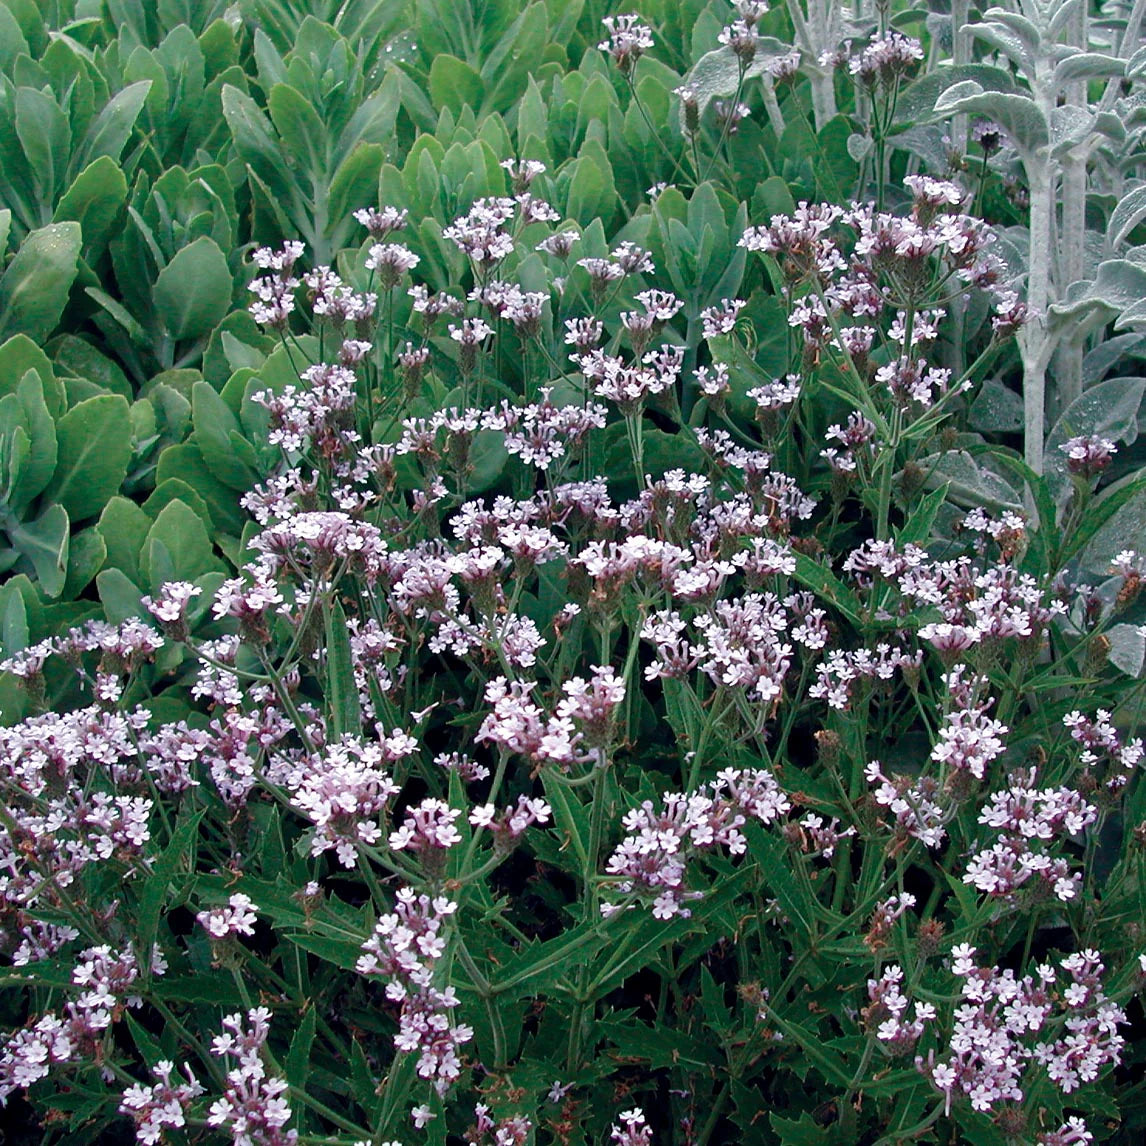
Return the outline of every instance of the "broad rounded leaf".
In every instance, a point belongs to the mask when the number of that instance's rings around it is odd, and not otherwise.
[[[108,500],[117,493],[127,472],[132,453],[129,405],[121,395],[98,395],[74,406],[57,423],[58,458],[55,476],[45,493],[46,497],[61,504],[74,522],[99,514]]]
[[[1122,623],[1114,626],[1105,634],[1111,645],[1107,659],[1128,676],[1137,678],[1142,675],[1143,666],[1146,659],[1146,626],[1142,626]]]
[[[198,338],[214,329],[230,310],[233,282],[225,255],[211,238],[201,237],[177,252],[160,274],[153,289],[153,299],[157,313],[167,333],[175,339]]]
[[[43,388],[43,396],[49,412],[56,418],[62,415],[67,406],[65,389],[54,373],[52,364],[42,349],[26,335],[18,334],[4,342],[0,347],[0,395],[16,392],[20,382],[28,370],[33,370],[39,375]]]
[[[1124,259],[1103,261],[1099,266],[1094,280],[1072,283],[1064,300],[1049,307],[1048,328],[1053,331],[1068,326],[1072,335],[1077,338],[1088,329],[1120,318],[1123,312],[1146,297],[1146,269]]]
[[[1115,207],[1111,214],[1107,232],[1109,241],[1112,247],[1117,248],[1126,240],[1131,232],[1146,215],[1146,185],[1141,185],[1125,193]]]
[[[1014,432],[1022,429],[1024,423],[1023,400],[1020,394],[1008,388],[996,379],[988,378],[983,384],[968,413],[969,421],[973,428],[987,432]]]
[[[1146,488],[1139,488],[1094,534],[1082,551],[1079,561],[1082,568],[1093,575],[1100,576],[1109,574],[1112,562],[1117,555],[1128,548],[1142,550],[1146,542]]]
[[[1016,490],[1000,477],[979,465],[971,455],[964,451],[951,451],[945,454],[919,459],[919,465],[928,475],[925,488],[933,489],[947,483],[949,499],[959,505],[981,506],[993,510],[1022,510],[1021,499]]]
[[[1132,445],[1138,435],[1138,413],[1146,393],[1146,378],[1120,377],[1101,382],[1089,388],[1067,408],[1053,427],[1047,439],[1045,455],[1045,473],[1052,490],[1061,498],[1072,489],[1066,466],[1066,456],[1059,447],[1069,439],[1081,435],[1095,435]]]
[[[1074,80],[1103,79],[1123,75],[1125,70],[1125,62],[1115,57],[1093,52],[1079,52],[1059,62],[1054,71],[1053,84],[1056,88]]]
[[[144,586],[154,593],[166,579],[193,581],[203,573],[223,571],[224,565],[215,555],[209,533],[200,516],[183,501],[176,499],[166,505],[151,526],[141,552],[140,573]]]
[[[1016,88],[1015,80],[1009,71],[1001,67],[984,64],[966,64],[962,65],[940,65],[934,71],[922,76],[905,87],[895,102],[895,114],[893,122],[896,126],[913,124],[929,115],[941,93],[964,81],[975,81],[983,91],[1015,92]]]
[[[682,86],[694,92],[701,117],[712,99],[729,97],[735,94],[740,81],[739,64],[736,56],[730,48],[725,46],[704,54],[682,80]],[[757,52],[745,72],[744,81],[766,74],[774,61],[791,53],[791,48],[780,41],[769,37],[760,37],[757,41]],[[685,128],[685,113],[682,101],[679,111],[681,130]]]
[[[447,106],[455,115],[459,114],[463,105],[467,104],[476,109],[480,106],[485,87],[480,75],[463,61],[451,55],[443,54],[435,56],[430,70],[429,91],[434,106],[438,111]]]
[[[73,220],[81,225],[84,246],[89,263],[93,262],[105,246],[127,197],[127,182],[122,169],[117,161],[105,155],[90,164],[74,179],[57,206],[53,218],[54,222]]]
[[[82,240],[81,226],[75,221],[51,224],[30,233],[0,279],[0,340],[21,332],[42,343],[58,324],[76,275]]]
[[[977,81],[967,80],[956,84],[942,93],[936,101],[934,109],[935,115],[944,118],[961,113],[984,115],[998,123],[1021,154],[1030,156],[1049,143],[1049,126],[1042,112],[1030,97],[1013,93],[984,91]]]
[[[10,525],[9,534],[14,547],[33,564],[44,595],[55,598],[63,591],[67,571],[70,533],[68,514],[61,505],[55,503],[34,523]]]

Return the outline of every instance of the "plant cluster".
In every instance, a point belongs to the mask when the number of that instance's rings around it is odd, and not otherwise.
[[[1137,436],[1143,398],[1139,155],[1142,4],[1094,18],[1076,0],[940,14],[888,5],[649,0],[620,15],[587,3],[216,3],[0,0],[0,250],[15,248],[0,277],[0,515],[10,576],[0,590],[0,948],[3,964],[0,1100],[34,1140],[408,1146],[419,1143],[1044,1143],[1136,1141],[1146,1127],[1141,1000],[1146,983],[1146,790],[1139,723],[1146,652],[1146,488]]]

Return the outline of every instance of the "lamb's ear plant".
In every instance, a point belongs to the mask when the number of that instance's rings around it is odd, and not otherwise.
[[[999,124],[1020,163],[1029,193],[1030,211],[1026,249],[1026,298],[1035,316],[1020,338],[1023,367],[1025,461],[1036,473],[1043,469],[1048,366],[1059,350],[1054,397],[1063,409],[1081,395],[1084,341],[1089,325],[1103,323],[1101,308],[1091,324],[1079,323],[1077,309],[1066,322],[1056,322],[1051,304],[1066,302],[1067,287],[1089,276],[1085,216],[1089,166],[1097,147],[1125,140],[1124,122],[1109,109],[1107,95],[1093,102],[1088,97],[1088,81],[1107,80],[1106,93],[1114,92],[1138,43],[1136,31],[1123,36],[1117,53],[1091,51],[1085,7],[1071,0],[1047,4],[1033,3],[986,10],[983,20],[962,25],[962,34],[980,41],[1005,58],[1025,83],[1024,91],[987,91],[978,80],[961,80],[945,90],[934,105],[937,115],[980,115]]]
[[[1133,292],[1146,204],[1136,180],[1137,8],[1115,34],[1071,4],[920,21],[882,6],[649,3],[624,14],[582,5],[243,2],[236,6],[1,2],[23,41],[0,65],[24,79],[71,59],[169,86],[127,131],[132,179],[89,259],[86,222],[0,217],[0,486],[8,580],[0,587],[0,986],[0,1100],[45,1143],[118,1140],[320,1146],[574,1143],[980,1143],[990,1146],[1136,1141],[1146,1129],[1141,1063],[1146,813],[1140,717],[1146,678],[1146,522]],[[215,82],[229,137],[171,119],[181,43],[193,95]],[[1102,219],[1104,232],[1081,247],[1073,230]]]

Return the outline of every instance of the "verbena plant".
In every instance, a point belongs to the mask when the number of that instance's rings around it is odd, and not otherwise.
[[[458,20],[424,3],[411,44],[385,5],[330,6],[328,26],[286,2],[244,5],[264,111],[246,89],[228,13],[194,28],[223,109],[235,151],[194,153],[157,117],[146,147],[188,165],[136,180],[127,214],[73,342],[38,351],[65,314],[38,276],[83,282],[84,223],[29,214],[1,287],[13,380],[2,400],[6,528],[18,576],[5,585],[0,828],[7,1034],[0,1057],[0,1097],[40,1118],[35,1140],[302,1142],[1070,1143],[1141,1136],[1143,908],[1141,481],[1134,450],[1144,380],[1108,376],[1139,344],[1100,337],[1116,318],[1132,326],[1140,193],[1093,203],[1111,228],[1092,278],[1077,244],[1077,174],[1124,184],[1134,173],[1134,53],[1141,13],[1094,28],[1111,49],[1097,59],[1077,8],[932,20],[927,50],[881,7],[846,25],[824,4],[772,13],[747,0],[734,9],[652,4],[591,31],[598,12],[505,6]],[[207,15],[108,3],[108,13],[70,10],[72,45],[116,20],[124,78],[150,72],[146,44]],[[239,237],[272,235],[250,254],[250,315],[228,314]],[[95,368],[97,339],[123,363],[119,398],[55,365]],[[1025,77],[970,57],[974,39],[1002,51]],[[1042,440],[1048,367],[1055,427]],[[1091,106],[1086,77],[1115,78]],[[1038,197],[1062,183],[1061,214]],[[13,6],[25,40],[37,15]]]

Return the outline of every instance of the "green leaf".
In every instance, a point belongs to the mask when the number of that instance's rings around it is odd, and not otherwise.
[[[969,424],[976,429],[987,432],[1014,432],[1023,428],[1024,420],[1022,396],[994,378],[988,378],[983,383],[968,412]]]
[[[152,947],[156,940],[159,921],[172,878],[186,860],[187,870],[194,870],[199,824],[207,809],[186,812],[166,845],[154,861],[141,889],[137,911],[137,949],[147,961],[150,973]]]
[[[316,1007],[311,1003],[303,1015],[293,1036],[284,1066],[285,1077],[292,1087],[304,1088],[309,1072],[311,1048],[315,1038],[317,1013]]]
[[[860,606],[852,591],[828,569],[805,554],[796,553],[796,569],[793,575],[796,580],[810,588],[821,598],[827,601],[842,612],[854,624],[861,627]]]
[[[1126,64],[1121,59],[1100,53],[1082,51],[1063,59],[1055,66],[1052,82],[1053,89],[1058,89],[1067,83],[1077,80],[1106,79],[1124,74]]]
[[[118,164],[152,86],[152,80],[140,80],[123,88],[105,105],[89,128],[81,152],[85,166],[105,157]]]
[[[77,273],[82,237],[80,224],[73,222],[51,224],[30,233],[0,279],[0,340],[21,332],[38,341],[44,341],[58,324]]]
[[[253,447],[241,434],[239,421],[215,389],[207,381],[197,381],[192,391],[193,425],[193,440],[198,445],[208,469],[224,484],[241,493],[246,493],[259,479]]]
[[[129,406],[121,395],[100,395],[80,403],[67,412],[57,423],[58,459],[55,476],[45,495],[64,506],[72,520],[81,521],[100,512],[106,503],[119,489],[127,472],[132,453]]]
[[[88,263],[94,263],[103,251],[127,198],[127,182],[120,164],[108,156],[103,156],[86,167],[74,180],[57,205],[52,222],[72,220],[80,224],[82,230],[83,248]]]
[[[53,339],[48,347],[52,360],[62,377],[70,376],[90,380],[112,393],[122,394],[129,402],[135,397],[135,391],[120,367],[116,363],[83,339],[70,334],[65,334]]]
[[[782,1146],[830,1146],[838,1140],[828,1130],[816,1123],[810,1113],[804,1113],[797,1119],[782,1118],[773,1111],[769,1116],[769,1124],[777,1135]]]
[[[142,590],[118,568],[107,568],[96,575],[97,592],[106,617],[109,623],[118,624],[132,618],[144,618],[149,615],[141,603]]]
[[[1138,472],[1110,497],[1117,500],[1116,512],[1110,513],[1102,512],[1100,521],[1086,541],[1079,560],[1083,568],[1095,574],[1108,574],[1113,560],[1118,553],[1128,548],[1142,548],[1142,540],[1146,535],[1146,480]],[[1103,507],[1100,501],[1096,514]]]
[[[8,396],[0,402],[0,406],[10,402],[19,408],[22,424],[28,436],[28,452],[19,477],[10,495],[10,505],[19,515],[48,484],[56,468],[58,454],[55,424],[45,404],[42,379],[35,370],[28,370],[21,379],[15,396]]]
[[[937,98],[946,90],[961,82],[968,80],[976,81],[984,91],[1016,92],[1016,85],[1013,76],[1007,69],[989,64],[972,63],[961,65],[941,65],[907,85],[900,93],[895,103],[894,127],[911,125],[927,118],[934,107]]]
[[[569,187],[565,215],[586,225],[596,218],[611,216],[615,195],[611,165],[602,166],[593,155],[582,154],[576,161]]]
[[[1127,624],[1118,624],[1108,630],[1106,636],[1110,643],[1110,648],[1107,659],[1124,673],[1133,678],[1140,677],[1146,660],[1146,630],[1143,626]]]
[[[23,598],[17,587],[9,583],[0,588],[0,648],[6,658],[27,648],[30,642],[27,614]]]
[[[1146,216],[1146,184],[1134,188],[1121,197],[1111,213],[1107,232],[1111,247],[1116,249],[1122,245],[1134,229]]]
[[[197,338],[210,332],[230,311],[233,281],[226,257],[215,241],[204,235],[180,250],[160,273],[154,286],[152,296],[157,314],[167,334],[176,340]]]
[[[361,945],[364,939],[353,941],[324,935],[301,933],[290,933],[285,936],[288,940],[304,950],[320,957],[321,959],[345,970],[355,970],[362,951]]]
[[[168,503],[161,511],[149,530],[141,553],[140,576],[152,594],[158,591],[164,580],[162,567],[169,559],[171,566],[169,579],[193,581],[202,574],[224,570],[223,563],[215,556],[210,536],[200,516],[183,501],[177,499]]]
[[[555,828],[564,835],[579,865],[576,870],[582,870],[587,860],[587,841],[589,837],[589,823],[585,808],[575,794],[553,776],[548,769],[541,769],[541,778],[547,799],[553,810]]]
[[[31,55],[28,43],[17,21],[8,7],[0,4],[0,71],[9,72],[12,63],[20,55]]]
[[[137,347],[150,349],[150,339],[143,327],[124,305],[101,290],[93,287],[84,287],[84,293],[99,305],[114,322],[118,324]],[[102,331],[105,327],[103,321],[97,323]],[[97,320],[104,317],[96,315]]]
[[[947,499],[947,485],[942,485],[926,495],[915,508],[902,528],[897,531],[897,543],[902,544],[913,543],[924,547],[930,538],[932,527],[940,509]]]
[[[44,594],[51,598],[58,597],[63,590],[67,571],[70,531],[68,514],[60,504],[54,504],[37,521],[27,524],[13,524],[8,527],[10,539],[15,548],[32,563]]]
[[[926,488],[936,488],[946,482],[948,499],[960,505],[983,506],[993,511],[1007,510],[1022,512],[1021,499],[1015,489],[995,473],[978,464],[967,450],[952,450],[940,455],[932,455],[919,459],[919,464],[928,474]]]
[[[339,601],[335,600],[325,611],[327,678],[325,684],[329,699],[329,714],[335,738],[348,734],[358,734],[361,730],[361,716],[357,688],[354,677],[350,640],[345,614]]]
[[[1064,411],[1048,435],[1045,452],[1046,478],[1059,499],[1066,497],[1072,488],[1065,454],[1059,447],[1072,437],[1083,435],[1096,435],[1131,445],[1138,437],[1138,413],[1146,396],[1146,378],[1128,376],[1106,380],[1090,387]]]
[[[193,441],[170,446],[160,455],[156,473],[157,484],[172,477],[186,482],[198,493],[207,506],[217,531],[237,537],[241,533],[245,517],[239,506],[235,492],[222,484],[209,470],[197,445]]]
[[[0,346],[0,395],[17,392],[21,381],[29,370],[34,370],[40,377],[45,405],[54,419],[60,417],[67,408],[65,389],[57,379],[51,363],[42,349],[23,333],[9,339]]]
[[[457,117],[465,103],[475,110],[480,107],[485,88],[481,76],[463,61],[449,54],[438,54],[431,64],[429,79],[429,92],[434,108],[439,111],[447,106]]]
[[[359,143],[341,163],[331,181],[329,191],[329,213],[332,220],[350,220],[353,211],[365,203],[372,202],[376,196],[379,177],[385,158],[385,147],[376,143]]]
[[[293,180],[284,163],[280,149],[264,116],[252,99],[233,85],[227,84],[222,89],[222,108],[239,156],[275,194],[290,198]]]
[[[67,570],[62,596],[67,600],[73,600],[86,588],[104,564],[107,553],[106,545],[101,534],[92,526],[72,536],[70,540]]]
[[[134,501],[121,496],[115,496],[110,499],[102,512],[96,527],[103,536],[107,550],[107,567],[120,570],[133,581],[140,580],[139,567],[140,554],[153,521]]]
[[[71,132],[67,116],[51,95],[29,87],[22,87],[17,90],[15,98],[15,129],[27,159],[32,168],[41,199],[48,202],[53,201],[64,176],[63,166],[71,150]]]
[[[329,157],[326,150],[329,132],[311,103],[293,87],[285,83],[276,83],[271,89],[267,104],[268,111],[275,128],[297,170],[312,180],[326,175]]]

